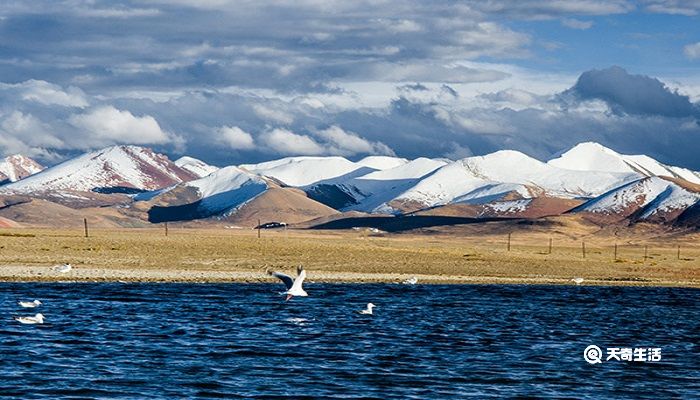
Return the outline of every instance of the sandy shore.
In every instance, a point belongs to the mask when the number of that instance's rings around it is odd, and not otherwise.
[[[264,272],[244,271],[186,270],[161,268],[156,270],[108,269],[82,266],[73,268],[69,273],[59,273],[51,267],[27,266],[0,266],[0,281],[11,282],[153,282],[210,283],[279,283],[277,279],[270,278]],[[510,277],[420,274],[371,273],[332,271],[310,271],[307,283],[400,283],[411,277],[417,277],[421,284],[549,284],[576,285],[570,278],[544,277]],[[648,280],[637,279],[623,280],[587,279],[581,285],[628,286],[655,286],[700,287],[700,283],[692,281]]]
[[[308,282],[376,282],[397,283],[414,276],[422,283],[511,284],[574,284],[571,278],[582,277],[585,285],[659,286],[700,287],[700,249],[693,246],[693,239],[683,243],[681,256],[676,243],[627,240],[618,244],[617,259],[613,257],[610,238],[586,238],[586,258],[581,253],[580,242],[567,236],[555,237],[551,251],[548,246],[551,233],[531,233],[514,236],[509,250],[502,235],[383,235],[374,237],[352,232],[267,232],[260,240],[251,231],[207,230],[172,230],[167,238],[158,230],[97,230],[88,239],[73,231],[35,229],[0,232],[0,281],[173,282],[276,282],[265,273],[269,269],[291,272],[301,263],[308,269]],[[70,273],[62,274],[52,269],[53,264],[70,263],[74,266]]]

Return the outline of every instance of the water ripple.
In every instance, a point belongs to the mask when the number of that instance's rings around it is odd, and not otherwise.
[[[539,286],[426,286],[309,284],[310,297],[284,302],[278,285],[200,284],[72,284],[4,283],[0,285],[0,395],[24,399],[87,398],[267,398],[296,397],[410,399],[445,398],[558,397],[596,399],[609,397],[654,398],[670,397],[689,398],[700,397],[699,331],[700,291],[690,289]],[[588,345],[663,347],[663,360],[658,363],[609,363],[591,366],[582,360],[582,350]],[[30,300],[40,298],[47,323],[40,326],[24,326],[13,321],[11,317],[31,313],[16,307],[17,299]],[[357,315],[357,311],[370,301],[377,305],[374,316]]]

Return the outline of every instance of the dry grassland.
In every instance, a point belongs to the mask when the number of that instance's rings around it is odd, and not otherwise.
[[[584,284],[700,287],[700,248],[697,235],[663,239],[601,236],[582,237],[553,231],[525,231],[512,233],[510,252],[507,248],[507,234],[501,232],[483,233],[472,227],[445,233],[373,235],[365,231],[313,231],[291,230],[262,231],[262,238],[258,239],[255,231],[228,229],[180,229],[171,227],[167,238],[161,228],[153,229],[92,230],[86,239],[81,230],[29,229],[0,229],[0,281],[201,281],[210,282],[237,281],[254,282],[271,280],[264,272],[268,269],[292,271],[296,265],[302,264],[307,268],[310,281],[353,282],[395,282],[417,275],[422,283],[543,283],[570,284],[573,277],[584,277]],[[55,272],[49,267],[59,263],[71,263],[74,268],[68,275]],[[614,246],[618,242],[618,256],[614,260]],[[552,251],[549,255],[549,239],[552,238]],[[583,240],[586,248],[585,259],[582,250]]]

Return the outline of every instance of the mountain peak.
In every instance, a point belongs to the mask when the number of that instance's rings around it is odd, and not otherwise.
[[[69,160],[19,181],[6,186],[7,190],[25,193],[37,191],[42,192],[71,191],[91,191],[95,189],[122,187],[132,188],[142,190],[152,190],[197,178],[194,174],[179,167],[169,160],[167,156],[155,152],[151,149],[137,146],[117,145],[89,152]]]
[[[178,159],[174,162],[177,166],[186,170],[194,174],[200,178],[207,176],[216,171],[220,169],[219,168],[208,164],[196,158],[188,156],[183,156]]]
[[[700,183],[700,173],[683,168],[663,164],[648,156],[642,155],[625,155],[594,142],[587,142],[578,144],[558,157],[548,161],[549,165],[555,166],[563,169],[583,171],[594,171],[636,173],[645,176],[665,176],[683,179],[693,183]]]
[[[14,182],[39,172],[45,168],[34,160],[26,156],[19,154],[15,154],[6,157],[0,161],[0,181],[7,181]]]

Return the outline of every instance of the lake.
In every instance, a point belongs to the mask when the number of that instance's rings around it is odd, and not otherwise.
[[[177,398],[366,398],[389,399],[500,398],[520,396],[524,398],[700,398],[700,289],[564,286],[483,285],[306,284],[310,297],[283,302],[282,284],[0,283],[0,395],[24,399],[88,398],[170,399]],[[660,361],[605,361],[608,348],[661,348]],[[584,360],[584,349],[591,344],[603,348],[603,363],[590,364]],[[42,312],[47,322],[35,326],[18,324],[12,317]],[[16,301],[38,299],[45,303],[35,310],[20,308]],[[357,314],[369,301],[377,305],[373,316]]]

